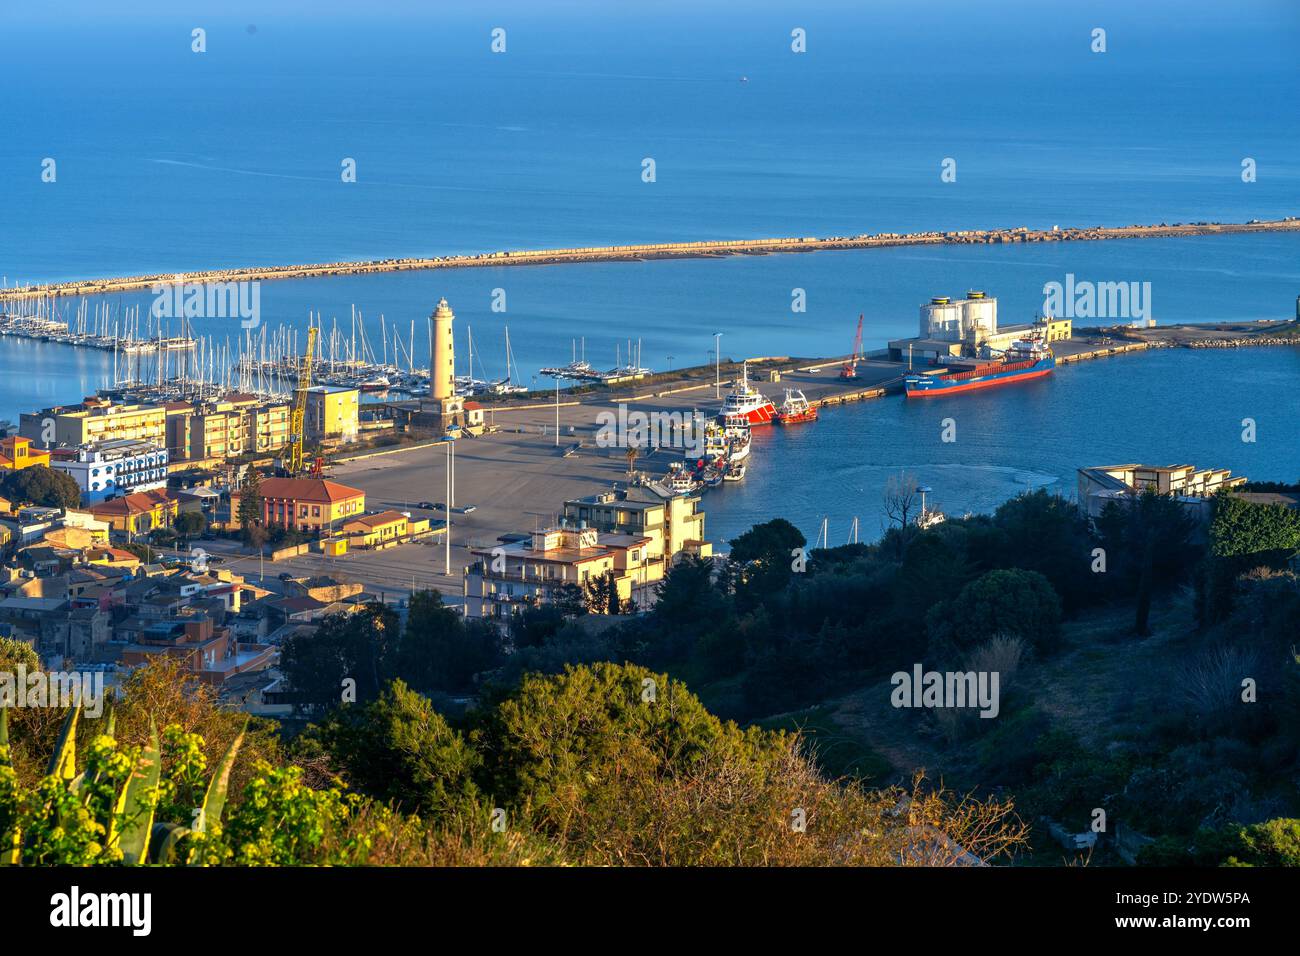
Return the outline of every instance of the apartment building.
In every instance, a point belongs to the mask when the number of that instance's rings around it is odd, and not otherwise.
[[[306,409],[306,432],[308,437],[319,440],[337,440],[343,442],[355,441],[359,427],[359,389],[342,386],[319,385],[308,389]]]
[[[558,589],[570,585],[584,589],[589,582],[613,572],[620,601],[642,607],[649,604],[653,585],[647,553],[652,539],[647,536],[602,533],[593,528],[562,525],[533,533],[524,540],[504,543],[493,548],[472,549],[478,560],[466,570],[463,587],[467,617],[506,618],[525,607],[554,602]]]
[[[56,406],[33,413],[20,414],[19,435],[29,439],[41,448],[64,447],[77,447],[102,441],[121,440],[139,440],[167,446],[167,410],[161,405],[128,404],[116,405],[110,399],[86,398],[80,406]]]
[[[75,449],[56,449],[49,454],[50,467],[66,473],[76,481],[81,493],[83,504],[90,504],[141,491],[165,489],[167,481],[168,450],[158,444],[141,440],[124,439],[98,442]]]
[[[685,495],[664,499],[642,487],[616,490],[565,501],[562,513],[566,523],[595,528],[603,533],[645,536],[651,540],[648,549],[650,561],[669,565],[681,555],[687,553],[707,557],[712,554],[712,546],[705,538],[705,514],[700,508],[700,496]]]

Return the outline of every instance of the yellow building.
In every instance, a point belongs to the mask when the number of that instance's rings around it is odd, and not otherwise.
[[[160,405],[116,405],[106,399],[88,399],[79,407],[52,407],[36,413],[23,413],[20,417],[19,434],[45,447],[61,446],[76,447],[93,442],[124,439],[144,440],[161,445],[166,445],[166,409]]]
[[[659,576],[663,573],[662,565],[669,564],[683,554],[693,554],[708,558],[712,553],[712,546],[705,538],[704,524],[705,514],[699,507],[699,496],[683,495],[665,499],[639,488],[625,489],[565,501],[562,512],[566,523],[578,526],[585,525],[606,533],[649,537],[648,554],[650,563],[660,563]]]
[[[12,436],[0,440],[0,470],[16,471],[35,465],[49,466],[50,456],[48,452],[31,448],[31,439],[19,436]]]
[[[362,516],[344,523],[342,530],[348,541],[348,546],[352,548],[371,548],[407,540],[411,537],[429,531],[429,519],[413,519],[407,514],[393,510],[388,510],[378,514]]]
[[[171,526],[178,512],[178,500],[163,490],[149,490],[108,500],[90,507],[89,511],[96,519],[107,523],[112,530],[128,534],[142,534]]]
[[[329,531],[338,522],[358,517],[365,512],[365,495],[363,491],[327,479],[305,478],[266,478],[261,480],[259,492],[262,500],[263,523],[268,527],[275,526],[310,532]],[[239,491],[232,494],[232,514],[237,515],[239,510]]]
[[[350,442],[356,440],[359,423],[359,389],[341,386],[319,385],[309,389],[307,393],[306,416],[306,431],[309,438],[320,439],[332,439]]]

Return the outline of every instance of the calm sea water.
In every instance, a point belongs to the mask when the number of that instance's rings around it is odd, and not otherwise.
[[[927,503],[953,516],[993,511],[1001,502],[1023,491],[1041,488],[1073,498],[1078,467],[1134,462],[1222,467],[1257,480],[1300,481],[1300,347],[1259,348],[1231,350],[1164,350],[1067,365],[1045,379],[944,399],[909,401],[899,396],[826,410],[815,424],[757,431],[746,480],[705,495],[706,530],[712,540],[725,541],[777,513],[796,523],[810,542],[816,541],[825,518],[830,545],[846,544],[856,515],[862,540],[875,540],[887,525],[881,501],[888,480],[904,472],[934,490]],[[956,422],[956,442],[941,442],[942,420],[950,417]],[[1242,421],[1255,419],[1256,441],[1244,442]]]
[[[759,1],[739,9],[671,0],[646,7],[593,3],[391,4],[378,11],[332,1],[282,4],[274,17],[236,0],[218,17],[185,3],[144,2],[111,17],[88,0],[60,0],[9,12],[0,39],[7,135],[0,138],[0,282],[598,243],[970,228],[1269,218],[1300,212],[1299,8],[1286,0],[1239,4],[1129,3],[823,3],[801,8]],[[1026,321],[1040,309],[1043,283],[1066,278],[1151,282],[1153,314],[1165,322],[1290,316],[1300,284],[1300,242],[1289,235],[1002,248],[901,249],[741,259],[409,274],[263,284],[263,324],[304,326],[311,309],[350,335],[349,307],[358,306],[375,341],[381,316],[427,355],[424,320],[443,294],[475,336],[481,375],[503,375],[505,324],[526,384],[541,366],[568,361],[571,338],[585,337],[590,361],[612,367],[617,345],[641,338],[643,363],[658,368],[705,362],[717,331],[726,356],[845,353],[863,312],[868,348],[913,330],[918,301],[975,287],[999,296],[1003,322]],[[823,513],[862,515],[865,534],[874,478],[835,502],[819,477],[830,467],[916,467],[950,510],[980,509],[1031,480],[1058,481],[1089,460],[1160,455],[1107,447],[1117,422],[1154,413],[1118,396],[1198,382],[1200,399],[1166,407],[1165,427],[1125,432],[1171,443],[1162,456],[1239,468],[1257,477],[1297,477],[1287,451],[1262,440],[1255,450],[1201,429],[1205,408],[1239,397],[1261,368],[1294,375],[1285,352],[1160,356],[1069,369],[1038,390],[997,399],[987,415],[1005,426],[931,451],[929,424],[890,401],[836,412],[806,434],[775,436],[746,485],[711,507],[715,530],[729,535],[772,500],[787,501],[811,538]],[[0,339],[0,417],[89,393],[109,378],[111,356]],[[819,441],[854,422],[881,424],[891,440]],[[198,331],[220,343],[240,335],[233,323],[202,322]],[[1281,409],[1296,390],[1284,380],[1260,408]],[[1022,407],[1031,394],[1052,396],[1042,419]],[[946,492],[937,468],[973,470]],[[490,52],[490,30],[507,29],[507,53]],[[790,52],[792,28],[807,30],[807,54]],[[194,27],[207,29],[207,53],[190,52]],[[790,312],[792,289],[807,291],[807,313]],[[1107,52],[1091,53],[1091,30],[1107,30]],[[957,160],[957,182],[939,181],[943,159]],[[356,160],[358,182],[340,181],[343,159]],[[56,160],[57,182],[41,182],[43,159]],[[496,288],[506,290],[507,313],[489,308]],[[1257,163],[1257,182],[1240,179],[1245,157]],[[656,182],[641,181],[643,159],[655,159]],[[148,305],[148,296],[122,296],[110,306]]]

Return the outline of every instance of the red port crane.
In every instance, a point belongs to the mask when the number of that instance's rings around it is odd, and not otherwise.
[[[857,378],[856,366],[862,358],[862,337],[863,315],[859,314],[853,353],[851,357],[841,368],[840,377],[844,379]]]

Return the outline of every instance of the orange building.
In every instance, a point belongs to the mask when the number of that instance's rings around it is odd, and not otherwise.
[[[16,471],[35,465],[49,466],[50,456],[48,452],[31,448],[31,439],[19,436],[12,436],[0,440],[0,469]]]
[[[360,516],[365,510],[365,495],[363,491],[327,479],[309,478],[265,478],[260,481],[259,491],[262,501],[263,523],[267,526],[277,526],[300,531],[329,531],[335,522]],[[236,495],[232,505],[232,514],[238,514],[238,500]]]

